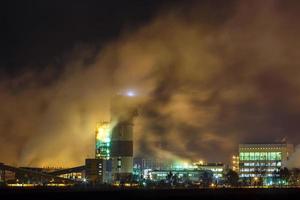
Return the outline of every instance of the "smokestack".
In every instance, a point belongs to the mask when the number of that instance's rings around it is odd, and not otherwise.
[[[111,139],[112,149],[111,155],[112,161],[112,174],[114,182],[123,182],[130,181],[132,177],[133,165],[133,120],[137,115],[137,111],[135,99],[133,96],[125,96],[117,95],[112,98],[111,105],[111,121],[113,125],[112,130],[112,135]]]

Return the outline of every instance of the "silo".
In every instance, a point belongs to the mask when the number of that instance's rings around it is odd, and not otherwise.
[[[130,181],[132,176],[133,168],[133,121],[137,114],[137,107],[134,96],[127,96],[117,95],[112,98],[111,105],[111,124],[112,128],[111,143],[111,148],[112,170],[112,174],[114,182],[120,182],[118,183],[126,182]]]

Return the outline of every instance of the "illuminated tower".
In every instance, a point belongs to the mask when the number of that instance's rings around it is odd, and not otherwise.
[[[112,129],[111,144],[112,146],[111,150],[112,166],[112,174],[114,182],[123,182],[130,181],[132,176],[133,168],[133,119],[137,116],[137,112],[135,99],[132,95],[124,96],[119,95],[112,98],[111,105],[111,117]]]
[[[95,134],[95,159],[86,159],[86,177],[89,183],[107,183],[111,182],[111,153],[111,127],[109,122],[101,122],[96,125]]]
[[[106,160],[110,159],[111,143],[111,132],[110,123],[108,122],[100,122],[102,123],[98,123],[96,127],[96,132],[95,137],[96,141],[95,144],[96,146],[95,151],[96,149],[95,156],[96,158]]]

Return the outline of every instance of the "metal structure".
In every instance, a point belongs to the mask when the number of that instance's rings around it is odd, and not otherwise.
[[[3,164],[2,162],[0,165],[0,169],[2,172],[2,176],[5,177],[5,171],[10,171],[15,173],[18,180],[22,182],[34,182],[43,184],[52,183],[72,184],[76,183],[76,181],[69,179],[64,178],[51,174],[33,170],[23,168],[19,168]]]
[[[108,122],[102,122],[98,124],[97,123],[96,130],[95,139],[95,143],[96,149],[95,147],[96,152],[95,153],[95,157],[101,159],[108,160],[110,159],[111,143],[111,130],[110,123]]]
[[[70,168],[58,170],[51,172],[48,173],[48,174],[56,176],[65,175],[63,174],[78,173],[83,172],[85,170],[85,166],[83,166],[85,165],[81,166]]]

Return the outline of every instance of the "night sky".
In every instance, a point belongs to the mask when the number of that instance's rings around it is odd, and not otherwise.
[[[18,72],[29,67],[36,69],[41,68],[50,63],[55,65],[60,64],[62,58],[66,54],[75,46],[79,44],[93,44],[98,50],[110,41],[118,37],[122,31],[133,30],[147,22],[151,19],[158,9],[171,2],[175,3],[178,1],[165,1],[135,0],[131,1],[35,1],[8,1],[1,3],[1,14],[2,34],[1,41],[1,65],[5,72],[15,76]]]
[[[135,122],[135,155],[140,156],[152,156],[174,160],[191,160],[204,159],[208,161],[218,161],[229,162],[229,158],[237,151],[238,143],[249,142],[279,142],[284,138],[297,145],[300,140],[300,37],[299,16],[300,4],[297,0],[281,1],[277,0],[261,1],[191,1],[162,1],[134,0],[130,1],[1,1],[0,12],[1,33],[0,42],[0,162],[18,165],[41,166],[74,166],[82,163],[87,156],[93,156],[94,130],[96,122],[109,119],[109,107],[110,97],[117,93],[131,90],[135,92],[141,114]]]

